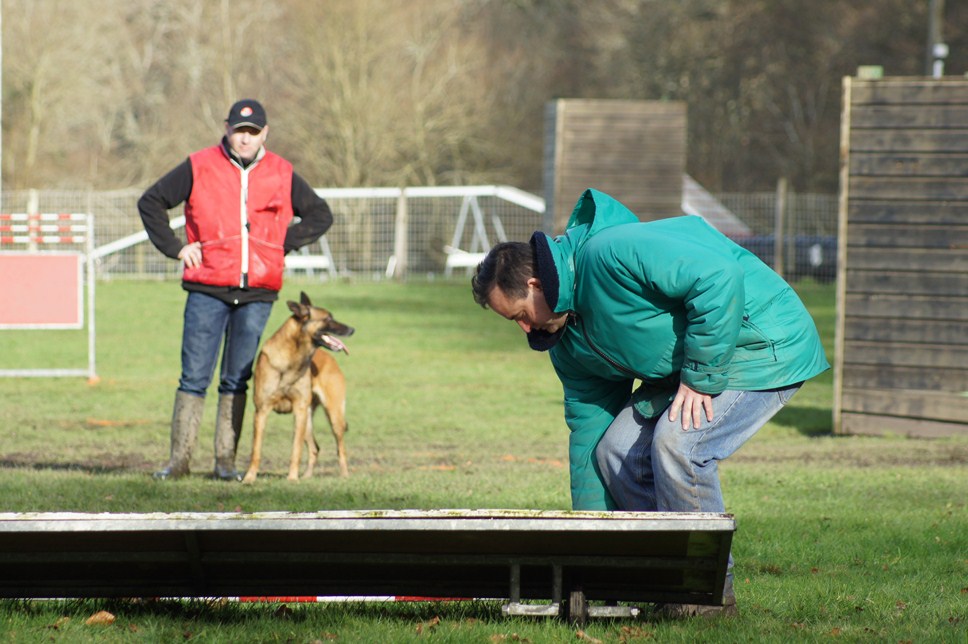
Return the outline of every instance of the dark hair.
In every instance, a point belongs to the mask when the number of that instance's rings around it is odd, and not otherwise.
[[[519,299],[527,296],[527,281],[536,275],[535,255],[531,244],[524,242],[503,242],[494,246],[477,267],[471,282],[475,301],[484,308],[488,308],[488,299],[494,288],[499,288],[509,299]]]

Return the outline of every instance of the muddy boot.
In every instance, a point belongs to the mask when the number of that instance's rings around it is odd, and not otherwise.
[[[197,436],[204,408],[204,397],[197,396],[178,390],[176,394],[171,427],[171,447],[170,460],[166,467],[154,474],[154,478],[162,480],[176,479],[188,474],[191,455]]]
[[[215,456],[214,478],[229,481],[242,481],[242,473],[235,470],[236,450],[242,428],[247,396],[245,392],[234,394],[220,394],[216,424],[214,448]]]

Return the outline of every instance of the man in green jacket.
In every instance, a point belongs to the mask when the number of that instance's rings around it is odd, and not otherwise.
[[[829,369],[815,324],[793,289],[763,262],[694,215],[642,222],[616,199],[590,188],[580,197],[563,235],[552,237],[537,231],[528,242],[506,242],[493,247],[478,267],[472,281],[475,302],[520,325],[533,349],[548,352],[564,390],[565,418],[570,431],[571,496],[574,510],[725,512],[716,464],[734,452],[787,403],[805,380]],[[730,561],[723,608],[668,604],[661,610],[668,615],[736,613]]]

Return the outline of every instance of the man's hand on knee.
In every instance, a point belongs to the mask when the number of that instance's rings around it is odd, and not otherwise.
[[[669,421],[675,423],[681,412],[682,429],[685,431],[691,428],[698,429],[701,425],[701,415],[704,411],[706,418],[710,423],[713,419],[712,396],[699,392],[680,382],[678,391],[670,407],[669,414]]]

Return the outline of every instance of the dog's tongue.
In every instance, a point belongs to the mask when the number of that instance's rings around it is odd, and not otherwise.
[[[345,344],[337,338],[333,336],[324,334],[320,337],[322,341],[331,351],[338,352],[342,351],[348,355],[348,350]]]

